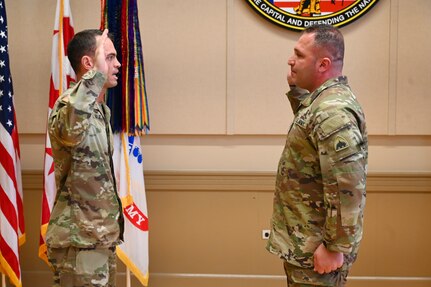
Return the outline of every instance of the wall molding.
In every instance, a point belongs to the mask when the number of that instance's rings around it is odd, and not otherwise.
[[[211,284],[211,286],[258,286],[275,287],[281,284],[286,285],[286,275],[269,275],[247,274],[202,274],[180,273],[150,273],[150,282],[154,282],[164,286],[180,285],[187,286],[206,286]],[[405,287],[403,286],[416,287],[429,286],[431,281],[431,277],[419,277],[397,276],[348,276],[348,281],[347,285],[350,287],[376,286],[381,287]]]
[[[286,281],[286,275],[271,275],[249,274],[204,274],[200,273],[196,274],[188,273],[159,273],[151,273],[151,276],[155,277],[164,278],[185,278],[189,279],[198,278],[221,279],[232,279],[267,280],[271,280]],[[374,281],[387,282],[404,282],[407,284],[411,282],[431,282],[431,277],[420,277],[398,276],[347,276],[349,283],[353,281],[360,282]],[[120,275],[125,276],[124,272],[119,272]]]
[[[285,285],[286,275],[272,275],[250,274],[212,274],[172,273],[167,273],[149,272],[150,284],[155,283],[166,283],[162,286],[171,286],[174,284],[167,284],[166,281],[170,283],[175,282],[177,286],[180,283],[188,283],[183,285],[196,286],[200,282],[211,282],[214,287],[218,282],[219,286],[245,286],[245,284],[256,286],[262,286],[271,287],[280,286],[280,283]],[[373,286],[386,287],[394,287],[403,286],[416,287],[429,286],[431,281],[431,277],[385,276],[348,276],[348,286],[353,287]],[[23,271],[23,278],[32,278],[33,281],[50,282],[52,278],[52,273],[48,271]],[[117,271],[117,286],[123,286],[121,282],[126,282],[127,273],[122,271]],[[131,273],[132,286],[140,286],[135,276]],[[200,286],[205,286],[210,284],[203,284]]]
[[[147,191],[240,191],[273,192],[275,181],[275,173],[271,172],[224,172],[202,171],[145,171],[145,181]],[[387,173],[379,173],[369,173],[367,183],[367,192],[372,193],[431,193],[431,172]],[[23,190],[42,190],[43,186],[43,171],[25,170],[22,173]]]

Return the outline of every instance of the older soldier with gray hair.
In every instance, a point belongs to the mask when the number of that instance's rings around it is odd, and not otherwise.
[[[113,140],[110,124],[110,111],[104,102],[107,89],[117,85],[120,64],[112,41],[108,38],[107,31],[85,30],[76,34],[68,45],[68,57],[77,76],[77,83],[67,90],[58,99],[50,115],[48,125],[55,165],[57,193],[46,235],[47,253],[54,272],[54,286],[70,287],[89,286],[101,287],[108,286],[115,286],[116,262],[115,248],[123,239],[123,219],[121,202],[117,194],[112,160]]]
[[[347,78],[342,75],[344,52],[344,40],[340,31],[329,25],[315,25],[304,30],[294,48],[293,55],[287,60],[291,68],[287,78],[291,89],[287,95],[293,109],[294,119],[289,131],[285,147],[280,159],[277,173],[271,234],[266,249],[282,258],[289,286],[345,286],[348,272],[356,258],[363,231],[363,217],[365,202],[368,147],[366,125],[363,111],[347,83]]]

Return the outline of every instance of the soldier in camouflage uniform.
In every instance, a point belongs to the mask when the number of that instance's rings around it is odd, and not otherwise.
[[[285,147],[280,159],[277,173],[271,234],[266,248],[283,259],[288,282],[288,286],[344,286],[348,272],[356,258],[363,231],[363,216],[366,193],[367,156],[368,150],[366,126],[363,112],[356,98],[347,84],[347,78],[342,75],[344,52],[344,39],[339,30],[328,25],[318,25],[306,29],[301,35],[287,64],[292,67],[287,79],[291,89],[287,95],[294,113],[294,119],[288,134]]]
[[[48,257],[54,271],[54,286],[70,287],[91,286],[115,286],[116,261],[115,246],[121,243],[123,234],[123,219],[121,202],[117,194],[112,161],[113,141],[110,123],[110,112],[104,101],[106,89],[117,85],[117,75],[120,64],[116,57],[117,53],[112,42],[107,35],[108,31],[86,30],[75,35],[68,45],[68,56],[77,77],[77,82],[58,99],[50,115],[48,125],[55,166],[57,193],[46,235],[46,241],[48,249]]]

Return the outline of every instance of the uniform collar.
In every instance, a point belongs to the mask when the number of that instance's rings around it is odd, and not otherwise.
[[[323,83],[323,84],[314,91],[306,98],[301,102],[301,105],[306,107],[310,106],[315,99],[325,90],[336,85],[342,84],[347,85],[348,81],[346,76],[341,76],[336,78],[332,78]]]

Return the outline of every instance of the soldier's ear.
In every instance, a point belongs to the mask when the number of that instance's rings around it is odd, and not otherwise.
[[[90,56],[86,55],[84,55],[81,59],[81,65],[83,69],[87,71],[92,69],[94,66],[93,60]]]
[[[332,62],[330,58],[326,57],[325,57],[320,60],[319,69],[320,72],[324,72],[328,70],[331,66]]]

